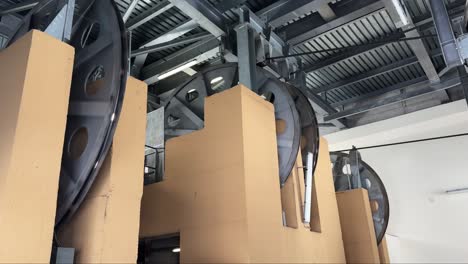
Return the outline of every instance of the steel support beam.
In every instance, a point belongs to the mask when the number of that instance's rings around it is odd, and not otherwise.
[[[457,69],[458,72],[460,76],[461,82],[461,84],[465,98],[466,103],[468,104],[468,74],[466,70],[465,66],[459,66]]]
[[[0,16],[3,16],[7,14],[15,13],[32,9],[39,1],[37,0],[28,0],[17,4],[11,5],[1,10],[0,11]]]
[[[133,19],[129,21],[127,21],[126,25],[129,31],[133,30],[137,28],[147,22],[163,13],[173,7],[173,5],[168,1],[164,1],[155,5],[148,10],[142,13]]]
[[[407,89],[402,93],[398,95],[386,98],[373,102],[354,107],[350,109],[333,114],[324,117],[324,121],[327,122],[342,118],[351,116],[362,113],[388,105],[397,103],[435,92],[448,89],[454,87],[461,85],[461,80],[458,75],[454,75],[446,78],[442,78],[440,83],[432,83],[427,80],[417,85],[421,85],[424,87],[421,89]],[[369,98],[365,98],[363,102],[370,102]]]
[[[211,34],[205,33],[201,33],[192,36],[167,42],[166,43],[158,44],[135,50],[131,52],[131,57],[134,57],[159,51],[178,46],[192,43],[201,40],[208,38],[214,38]]]
[[[131,15],[133,12],[135,8],[138,4],[140,0],[132,0],[132,1],[127,9],[123,15],[123,19],[124,23],[126,23],[128,19]]]
[[[362,0],[358,1],[350,1],[350,3],[337,7],[334,11],[338,17],[328,23],[320,19],[313,21],[314,17],[312,15],[309,20],[307,18],[303,20],[284,27],[279,31],[286,35],[287,44],[294,46],[316,37],[326,32],[344,25],[356,20],[373,14],[380,11],[385,8],[384,3],[376,0]]]
[[[334,13],[328,5],[331,0],[280,0],[265,8],[257,12],[256,15],[262,18],[266,21],[274,28],[281,26],[292,20],[311,12],[318,11],[321,15],[326,17],[330,20],[334,15]]]
[[[255,40],[255,34],[254,30],[250,27],[248,23],[243,23],[235,29],[237,34],[237,51],[239,74],[239,82],[244,85],[248,88],[255,91],[257,87],[256,86],[256,63]]]
[[[428,78],[432,82],[439,82],[440,80],[439,76],[433,64],[430,56],[422,40],[420,39],[415,39],[407,42],[410,47],[417,58],[423,70]],[[405,13],[407,9],[404,4],[404,2],[399,2],[392,0],[384,0],[384,2],[392,20],[398,29],[399,28],[406,30],[416,27],[413,23],[410,15]],[[406,38],[416,38],[421,37],[419,30],[415,29],[404,33]]]
[[[426,48],[421,38],[420,39],[407,41],[408,44],[417,58],[420,65],[428,78],[432,82],[439,82],[440,80],[439,76],[436,69]],[[413,30],[405,33],[406,38],[422,37],[416,28]]]
[[[225,12],[237,7],[238,7],[244,4],[248,0],[221,0],[216,6],[216,7],[221,13],[225,13]]]
[[[178,8],[193,20],[197,23],[204,29],[209,32],[216,37],[219,37],[225,35],[226,29],[225,31],[226,26],[222,14],[207,1],[193,0],[169,0],[172,4]]]
[[[190,20],[178,26],[172,30],[152,40],[140,47],[140,48],[144,48],[155,45],[164,43],[175,39],[185,34],[199,26],[194,20]],[[145,63],[148,54],[141,54],[143,55],[136,56],[134,61],[133,72],[133,76],[139,76],[141,69]]]
[[[149,65],[144,67],[141,72],[141,79],[145,81],[148,84],[152,84],[159,81],[158,76],[163,73],[168,71],[195,59],[199,61],[204,61],[205,59],[215,57],[219,52],[219,39],[205,39],[195,43],[176,52],[164,58]]]
[[[444,59],[447,66],[441,73],[441,75],[445,73],[449,70],[455,67],[462,65],[462,61],[457,50],[456,40],[454,34],[449,16],[444,1],[436,0],[429,0],[430,7],[434,22],[442,52],[443,52]]]

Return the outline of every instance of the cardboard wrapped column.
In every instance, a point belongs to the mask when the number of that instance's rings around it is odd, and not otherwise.
[[[140,234],[141,239],[180,233],[180,263],[263,263],[323,262],[341,263],[345,262],[339,217],[326,141],[322,139],[318,167],[315,179],[320,220],[314,219],[314,222],[320,222],[320,228],[316,233],[301,222],[302,203],[301,199],[302,191],[300,186],[303,175],[300,162],[287,183],[287,190],[282,192],[289,197],[282,200],[278,174],[278,163],[274,109],[272,105],[247,88],[241,85],[207,98],[205,102],[205,128],[199,131],[169,140],[166,144],[166,168],[164,181],[145,186],[143,195]],[[293,215],[287,218],[297,223],[294,227],[283,226],[282,211],[286,208]]]
[[[380,259],[374,227],[368,193],[367,189],[355,189],[350,191],[338,192],[336,193],[340,216],[347,263],[380,263]]]
[[[128,78],[123,106],[111,149],[97,177],[83,203],[70,222],[65,224],[59,231],[58,240],[60,246],[76,248],[75,263],[135,263],[137,259],[138,235],[141,197],[143,189],[146,116],[147,92],[146,84],[133,78]]]
[[[0,263],[48,263],[50,258],[54,227],[59,177],[67,114],[74,55],[74,48],[42,32],[32,31],[6,49],[0,52],[0,111],[1,115],[0,130]]]

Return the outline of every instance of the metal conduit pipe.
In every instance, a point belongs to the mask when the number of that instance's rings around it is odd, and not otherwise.
[[[433,18],[434,23],[443,55],[447,68],[442,71],[439,75],[442,75],[454,67],[462,65],[462,61],[460,58],[457,48],[456,40],[453,32],[450,19],[445,5],[445,1],[439,0],[429,0],[430,7]]]

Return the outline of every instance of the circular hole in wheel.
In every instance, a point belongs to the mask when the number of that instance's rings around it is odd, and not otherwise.
[[[185,97],[186,101],[189,103],[190,103],[196,100],[199,96],[199,92],[195,89],[192,89],[188,91]]]
[[[87,78],[85,86],[85,91],[88,96],[93,96],[97,94],[104,86],[105,88],[104,82],[105,72],[104,68],[101,64],[100,66],[96,66],[90,73]]]
[[[178,117],[173,115],[169,115],[167,118],[167,123],[169,127],[174,127],[178,125],[180,121],[180,117],[179,119]]]
[[[224,78],[221,76],[219,76],[212,79],[211,78],[210,85],[212,90],[216,90],[215,91],[223,88],[225,83]]]
[[[88,25],[83,32],[81,38],[81,48],[84,48],[95,42],[98,38],[100,33],[100,24],[95,22],[93,22]]]
[[[286,130],[287,125],[285,120],[279,119],[277,119],[276,122],[276,134],[279,135],[283,134]]]
[[[371,181],[367,178],[366,177],[364,181],[366,185],[366,189],[370,189],[372,185]]]
[[[273,104],[275,100],[275,95],[273,93],[269,92],[266,93],[261,95],[262,98],[267,101]]]
[[[343,174],[350,175],[351,175],[351,168],[350,164],[347,164],[343,166],[342,170]]]
[[[379,209],[379,205],[378,201],[374,200],[371,200],[370,203],[371,210],[373,213],[378,211]]]
[[[69,141],[68,148],[68,153],[70,157],[71,158],[75,160],[80,158],[81,156],[84,152],[88,143],[88,132],[87,128],[83,127],[77,129],[72,135]]]

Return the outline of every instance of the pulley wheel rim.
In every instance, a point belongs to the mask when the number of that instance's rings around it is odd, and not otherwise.
[[[319,150],[319,144],[320,140],[318,122],[313,108],[304,93],[294,86],[290,84],[287,84],[288,90],[294,102],[299,115],[301,128],[301,143],[300,150],[301,148],[303,166],[307,165],[307,154],[311,152],[313,156],[312,161],[312,174],[314,174],[317,165]],[[306,173],[306,170],[310,168],[304,168],[304,173]]]
[[[169,98],[165,106],[165,139],[186,134],[203,128],[204,124],[204,101],[206,97],[231,88],[238,85],[238,65],[235,63],[227,63],[210,67],[198,73],[176,89]],[[273,94],[275,99],[272,102],[275,107],[275,116],[277,120],[284,120],[286,123],[285,129],[281,134],[277,134],[279,167],[280,184],[283,185],[289,176],[297,158],[300,142],[300,130],[299,117],[293,100],[289,94],[285,85],[264,69],[257,67],[256,72],[256,92],[260,95],[267,96]]]
[[[368,164],[361,160],[359,166],[360,175],[361,177],[362,187],[368,190],[369,200],[371,204],[371,209],[377,207],[377,210],[372,210],[372,215],[377,242],[380,244],[385,234],[389,220],[389,202],[387,193],[384,184],[376,172]],[[334,152],[330,154],[333,166],[333,175],[335,187],[335,191],[345,191],[350,189],[349,184],[344,172],[348,172],[351,170],[349,167],[345,169],[346,164],[349,164],[349,154],[338,152]]]
[[[126,30],[119,12],[113,0],[76,0],[71,40],[69,44],[75,48],[75,56],[67,120],[60,175],[58,199],[56,218],[56,227],[70,219],[81,203],[91,186],[109,150],[121,110],[127,77],[128,67],[128,46]],[[57,0],[47,0],[39,3],[27,14],[12,39],[9,45],[33,29],[43,30],[52,20],[62,7]]]

